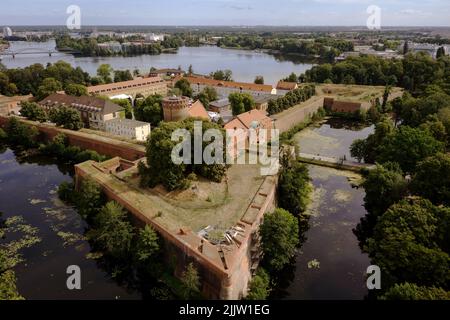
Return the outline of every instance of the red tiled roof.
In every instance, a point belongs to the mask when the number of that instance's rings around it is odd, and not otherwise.
[[[193,103],[191,107],[189,108],[188,112],[191,118],[192,117],[196,117],[205,119],[210,120],[210,118],[205,108],[201,102],[199,101],[201,100],[197,100],[197,101]]]
[[[140,77],[132,80],[113,83],[87,87],[88,93],[109,92],[119,90],[124,90],[128,88],[140,87],[144,86],[151,85],[158,83],[163,83],[164,81],[160,76],[156,76],[154,77],[146,77],[144,78]]]
[[[257,84],[240,82],[216,80],[202,77],[183,77],[187,80],[192,84],[197,84],[211,86],[220,86],[232,88],[241,88],[245,90],[259,91],[271,93],[273,89],[272,85]],[[176,79],[179,80],[180,78]]]
[[[279,81],[277,85],[277,89],[282,90],[293,90],[297,88],[298,86],[296,82],[293,82]]]
[[[266,116],[264,112],[256,109],[253,109],[253,110],[243,113],[239,115],[234,119],[226,124],[224,127],[226,129],[243,128],[247,129],[251,128],[253,122],[264,123],[271,123],[272,119]]]

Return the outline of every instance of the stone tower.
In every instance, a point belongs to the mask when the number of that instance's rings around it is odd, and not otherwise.
[[[190,99],[187,97],[181,97],[173,96],[171,97],[167,97],[163,99],[162,104],[164,116],[164,121],[181,121],[189,117],[188,111],[190,103]]]

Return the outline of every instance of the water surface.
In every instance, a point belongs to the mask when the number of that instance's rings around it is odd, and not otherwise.
[[[71,168],[63,165],[58,165],[51,159],[40,157],[19,162],[12,150],[0,147],[0,210],[3,214],[2,219],[21,215],[27,224],[38,229],[37,235],[42,241],[21,251],[25,261],[14,268],[16,273],[19,293],[27,299],[139,299],[142,295],[120,286],[103,271],[94,259],[88,257],[92,249],[83,235],[87,226],[74,209],[58,200],[56,193],[57,186],[64,181],[73,181],[70,172]],[[81,269],[82,290],[68,290],[66,286],[67,275],[66,270],[69,265],[78,265]],[[12,238],[8,237],[1,242],[10,242]],[[13,237],[21,236],[14,233]]]
[[[115,69],[121,70],[128,69],[132,70],[137,69],[146,74],[151,67],[160,68],[176,68],[180,66],[184,70],[188,70],[189,64],[193,66],[194,73],[206,74],[219,69],[232,69],[234,81],[253,82],[256,76],[263,75],[266,84],[274,85],[281,79],[293,72],[300,74],[311,68],[312,63],[304,63],[295,58],[276,56],[261,52],[231,49],[224,49],[214,46],[202,46],[200,47],[180,47],[177,53],[169,53],[158,55],[144,55],[129,57],[75,57],[69,54],[57,53],[49,57],[48,53],[24,55],[17,55],[14,60],[11,56],[0,56],[4,65],[9,68],[25,67],[34,63],[40,63],[44,65],[62,60],[66,61],[75,67],[80,67],[92,75],[96,74],[97,67],[102,64],[109,64]],[[47,52],[55,48],[55,41],[51,40],[43,43],[29,42],[11,42],[10,50],[18,51],[35,48]]]

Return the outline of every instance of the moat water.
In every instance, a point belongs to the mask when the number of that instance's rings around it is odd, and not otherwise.
[[[305,239],[293,262],[282,274],[279,285],[271,295],[276,299],[348,299],[357,300],[364,299],[368,292],[366,285],[366,270],[370,263],[368,256],[361,251],[356,237],[352,231],[366,213],[363,203],[363,199],[365,195],[363,188],[352,187],[362,177],[351,172],[341,171],[329,168],[310,165],[308,166],[314,189],[311,204],[305,214],[310,216],[308,227],[304,235]],[[351,158],[348,150],[353,140],[366,138],[373,131],[373,127],[360,126],[356,128],[354,123],[332,119],[317,127],[309,127],[296,135],[295,139],[300,147],[301,152],[334,157],[340,157],[346,154],[347,160]]]
[[[26,299],[142,299],[142,293],[120,285],[93,259],[90,246],[83,236],[86,226],[74,209],[60,202],[55,192],[57,187],[62,181],[72,181],[71,168],[57,163],[52,159],[39,157],[21,159],[10,149],[0,147],[0,211],[3,219],[18,215],[23,216],[26,223],[39,229],[37,235],[42,242],[21,251],[24,261],[15,267],[19,291]],[[283,271],[279,285],[272,294],[273,299],[363,299],[367,293],[365,282],[365,272],[370,263],[367,255],[361,252],[355,235],[352,230],[366,213],[363,205],[364,189],[352,188],[352,182],[357,181],[359,177],[353,173],[315,166],[309,166],[310,174],[314,188],[312,204],[307,212],[310,216],[309,225],[305,235],[306,239],[290,267]],[[310,153],[330,143],[330,139],[339,138],[340,144],[328,156],[340,156],[347,150],[354,138],[364,138],[374,130],[370,127],[355,128],[345,122],[328,121],[319,127],[308,128],[298,134],[296,138],[300,145],[302,152]],[[69,291],[66,287],[66,268],[70,265],[79,265],[82,271],[82,290]],[[308,140],[311,136],[316,137],[314,144]],[[8,237],[1,242],[7,242],[14,239]]]
[[[64,181],[72,181],[71,172],[72,168],[55,162],[55,160],[43,157],[35,157],[25,158],[17,157],[11,149],[0,146],[0,204],[1,220],[16,216],[22,216],[25,224],[38,229],[36,236],[42,241],[32,246],[19,251],[24,261],[14,268],[18,280],[17,284],[20,294],[27,299],[137,299],[141,298],[141,294],[118,285],[98,264],[97,260],[92,257],[91,248],[84,236],[86,225],[75,210],[58,200],[56,192],[57,186]],[[67,277],[66,270],[69,265],[78,265],[81,270],[81,290],[68,290],[66,284]],[[23,236],[20,232],[15,232],[6,236],[0,243],[7,243],[18,239]]]
[[[266,84],[276,85],[279,80],[286,77],[292,72],[300,74],[311,68],[312,64],[291,56],[273,55],[261,52],[245,50],[225,49],[214,46],[202,46],[200,47],[180,47],[177,53],[167,53],[159,55],[143,55],[128,57],[75,57],[69,54],[61,53],[54,53],[51,57],[46,53],[17,55],[14,59],[10,56],[0,56],[2,64],[9,68],[22,68],[35,63],[47,64],[63,60],[75,67],[79,67],[94,76],[99,65],[104,64],[110,64],[114,69],[121,70],[129,69],[132,71],[136,69],[140,70],[143,74],[148,73],[151,67],[160,68],[175,68],[179,66],[186,71],[191,64],[195,73],[206,74],[221,69],[232,69],[234,81],[253,82],[256,76],[263,76]],[[31,42],[11,42],[10,51],[19,52],[25,49],[48,52],[55,49],[55,40],[41,43]]]

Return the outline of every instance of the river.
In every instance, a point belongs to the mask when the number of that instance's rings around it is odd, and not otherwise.
[[[365,193],[362,188],[355,188],[351,186],[359,182],[361,178],[358,174],[318,166],[310,165],[308,166],[314,189],[310,205],[305,213],[310,216],[308,229],[305,234],[306,239],[298,253],[293,264],[286,269],[280,280],[280,285],[272,294],[275,299],[330,299],[334,300],[344,299],[361,300],[367,295],[368,291],[366,287],[366,270],[370,263],[367,254],[362,253],[358,245],[358,241],[352,230],[359,222],[360,218],[366,214],[363,204],[363,200]],[[364,127],[354,128],[351,123],[335,120],[329,120],[319,126],[305,128],[294,137],[300,147],[301,152],[341,158],[344,154],[348,159],[352,159],[348,151],[353,139],[365,138],[373,131],[373,127]]]
[[[19,251],[24,261],[20,263],[14,268],[18,280],[17,284],[19,293],[27,299],[141,299],[141,294],[118,285],[99,265],[92,255],[90,246],[84,235],[86,225],[74,209],[59,201],[56,192],[57,186],[64,181],[73,181],[70,172],[71,168],[57,163],[51,159],[43,157],[37,157],[19,160],[11,149],[7,149],[0,146],[0,211],[3,219],[20,216],[24,219],[22,225],[29,226],[22,229],[36,228],[35,236],[40,242]],[[69,265],[78,265],[81,270],[81,290],[68,290],[66,284],[67,275],[66,270]],[[18,239],[24,235],[19,232],[7,233],[6,238],[0,241],[6,243]]]
[[[151,67],[160,68],[175,68],[179,66],[186,71],[191,64],[195,73],[208,74],[219,69],[232,69],[234,81],[253,82],[256,76],[263,75],[266,84],[276,85],[278,81],[293,72],[300,74],[311,68],[312,63],[304,63],[295,58],[269,54],[261,52],[232,49],[224,49],[214,46],[202,46],[200,47],[180,47],[177,53],[168,53],[157,55],[144,55],[128,57],[75,57],[69,54],[61,53],[55,53],[50,57],[48,53],[36,54],[18,54],[14,59],[10,56],[0,56],[2,64],[9,68],[22,68],[35,63],[40,63],[44,65],[62,60],[69,62],[73,67],[79,67],[94,76],[99,65],[104,64],[109,64],[115,69],[120,70],[131,69],[139,69],[143,74],[148,73]],[[41,43],[33,42],[11,42],[10,50],[16,52],[24,50],[48,52],[55,48],[55,40]]]

